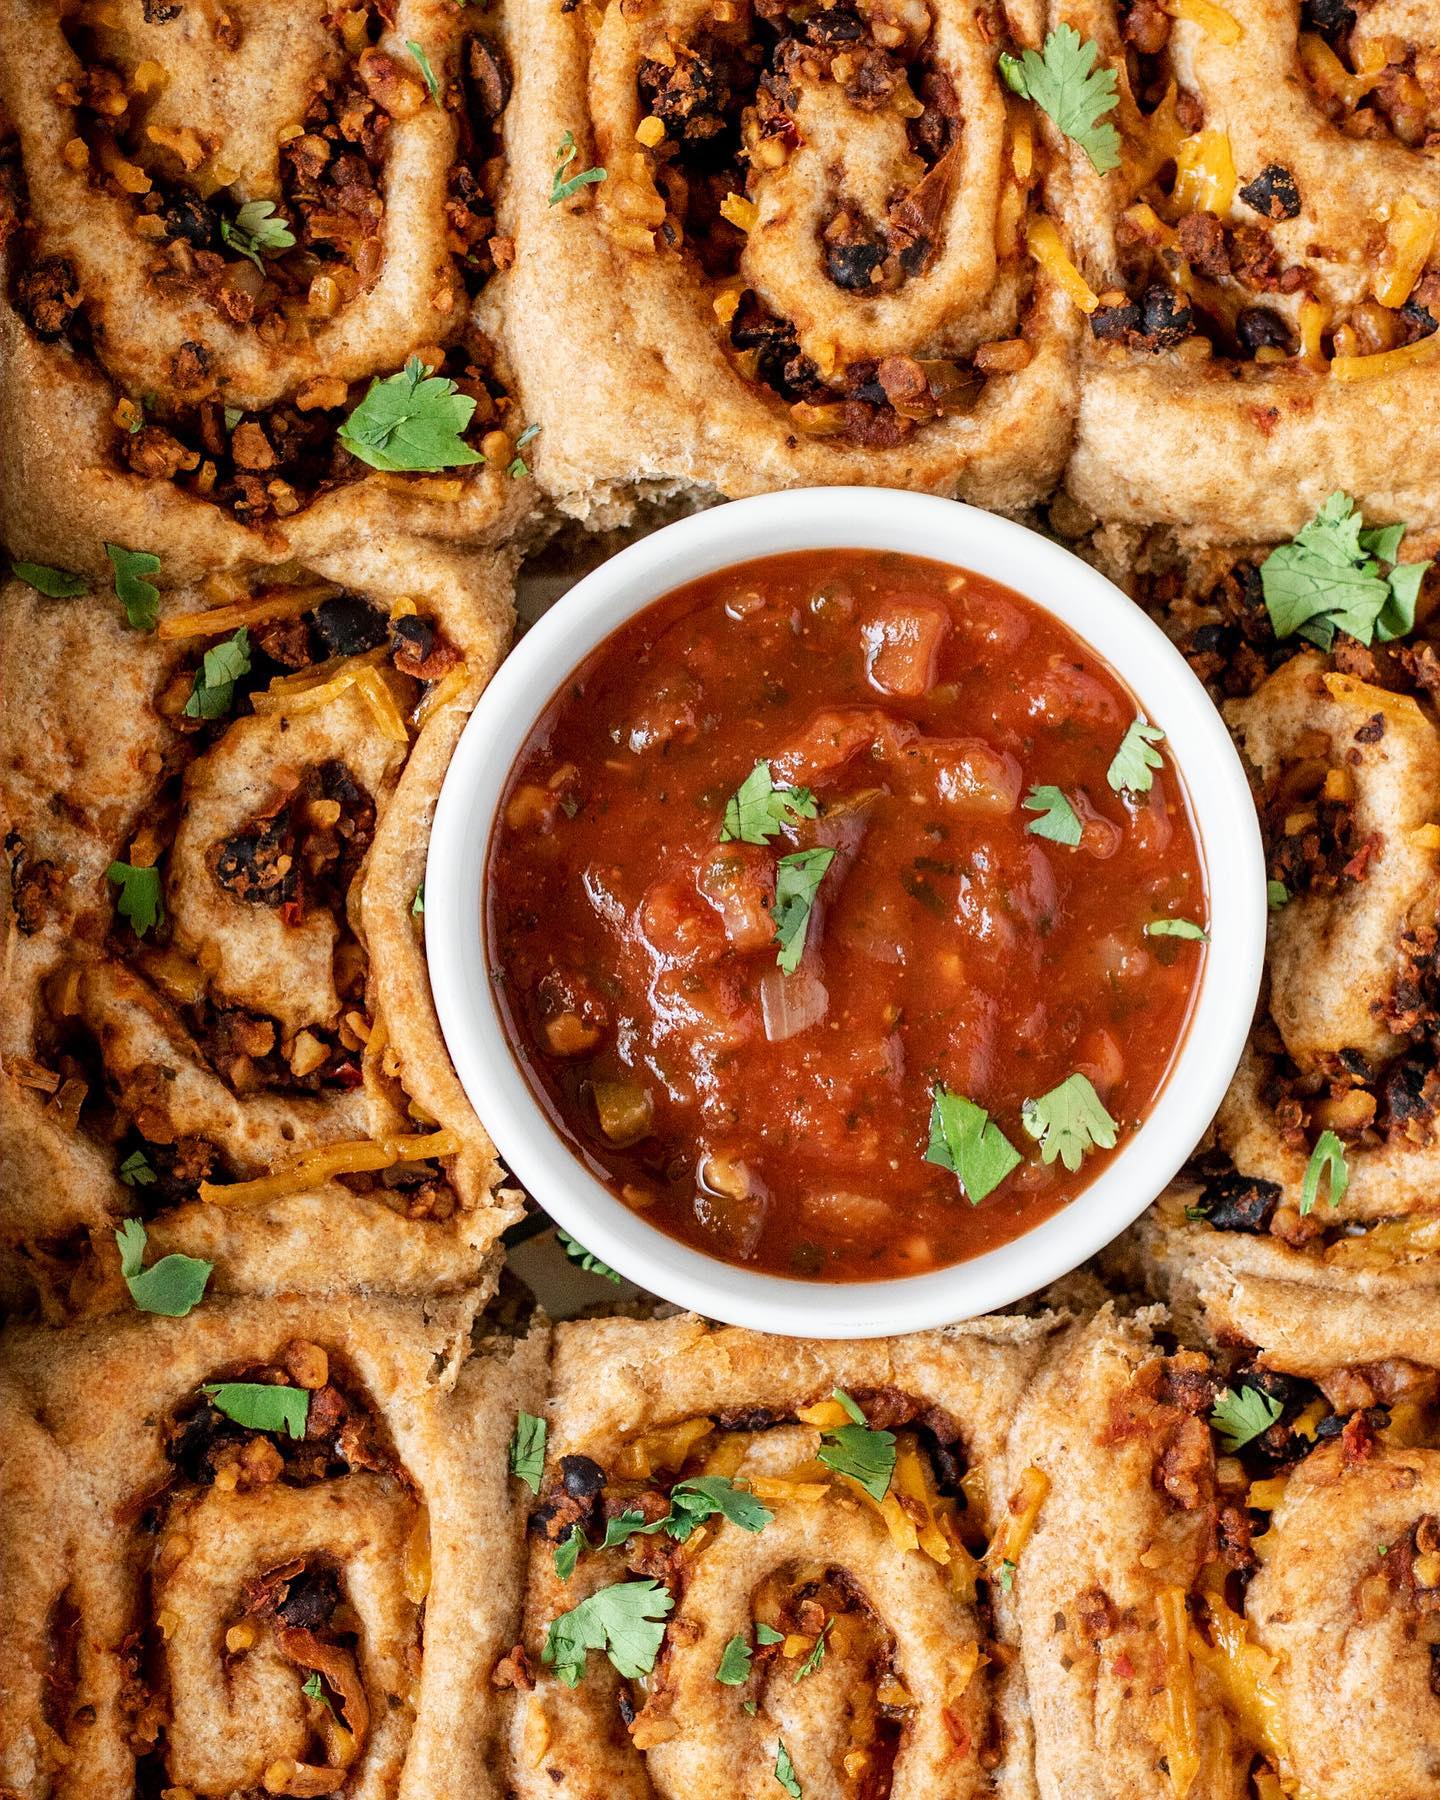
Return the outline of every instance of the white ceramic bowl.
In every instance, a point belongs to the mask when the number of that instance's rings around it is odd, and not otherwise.
[[[462,736],[439,798],[427,864],[425,929],[431,981],[446,1041],[465,1090],[511,1170],[557,1223],[604,1261],[650,1291],[716,1319],[783,1334],[846,1338],[896,1334],[971,1317],[1009,1304],[1075,1267],[1127,1227],[1175,1174],[1212,1119],[1242,1051],[1261,978],[1267,916],[1265,866],[1256,815],[1239,758],[1204,688],[1157,626],[1107,579],[1061,547],[1013,522],[958,503],[885,489],[828,488],[782,492],[734,502],[667,526],[621,552],[583,579],[524,636],[486,690]],[[1057,616],[1115,670],[1167,735],[1167,753],[1184,780],[1201,843],[1208,887],[1211,939],[1187,1035],[1150,1117],[1077,1198],[1021,1237],[974,1259],[922,1275],[861,1283],[804,1282],[728,1265],[667,1236],[608,1192],[565,1145],[528,1086],[501,1026],[482,940],[482,889],[489,833],[509,772],[541,710],[580,662],[631,615],[686,582],[753,557],[816,548],[864,548],[906,552],[967,568],[1013,587]]]

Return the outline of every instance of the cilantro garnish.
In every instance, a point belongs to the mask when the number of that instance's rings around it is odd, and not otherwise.
[[[802,960],[809,917],[818,888],[836,853],[832,847],[818,847],[782,856],[778,862],[774,916],[778,949],[777,964],[785,974],[793,973]]]
[[[594,1255],[567,1233],[557,1228],[556,1237],[570,1259],[578,1264],[581,1269],[619,1284],[622,1278],[618,1273]]]
[[[777,1739],[777,1752],[774,1770],[774,1778],[791,1800],[803,1800],[803,1791],[795,1771],[793,1763],[783,1741]]]
[[[156,586],[144,578],[159,572],[161,565],[159,557],[149,552],[131,550],[107,541],[105,548],[113,567],[115,592],[124,609],[128,626],[135,630],[154,631],[157,622],[159,591]]]
[[[301,1691],[308,1698],[325,1706],[334,1715],[334,1705],[324,1690],[319,1672],[314,1672],[302,1684]]]
[[[304,1389],[280,1385],[241,1382],[204,1384],[201,1389],[224,1416],[249,1429],[279,1433],[283,1430],[294,1440],[303,1437],[308,1416],[309,1392]]]
[[[1348,1186],[1349,1174],[1343,1143],[1332,1130],[1324,1130],[1319,1136],[1312,1152],[1303,1181],[1300,1210],[1302,1215],[1308,1215],[1315,1205],[1322,1176],[1327,1178],[1328,1202],[1333,1207],[1338,1206]]]
[[[646,1528],[643,1513],[637,1510],[626,1510],[607,1521],[602,1542],[592,1547],[579,1525],[572,1526],[554,1551],[553,1559],[557,1573],[562,1580],[568,1580],[573,1573],[581,1553],[585,1548],[610,1549],[624,1542],[629,1536],[646,1531],[659,1529],[659,1525]]]
[[[441,88],[424,47],[416,40],[406,40],[406,47],[419,66],[431,99],[439,105],[441,101]]]
[[[120,1254],[122,1275],[138,1310],[170,1317],[184,1317],[201,1301],[213,1267],[208,1261],[174,1253],[166,1255],[147,1269],[142,1262],[148,1234],[140,1220],[129,1218],[114,1234]]]
[[[671,1490],[669,1512],[648,1524],[640,1511],[627,1510],[608,1521],[602,1542],[593,1547],[577,1526],[572,1529],[554,1553],[555,1566],[562,1579],[569,1579],[584,1548],[610,1549],[632,1535],[654,1535],[662,1531],[678,1542],[685,1543],[699,1524],[717,1514],[746,1531],[758,1533],[773,1521],[774,1514],[752,1495],[728,1478],[704,1476],[684,1479]]]
[[[1041,1098],[1024,1101],[1021,1120],[1029,1134],[1040,1142],[1043,1163],[1049,1165],[1059,1158],[1072,1174],[1080,1168],[1086,1150],[1093,1148],[1113,1149],[1118,1131],[1117,1122],[1109,1115],[1088,1078],[1077,1071]]]
[[[1013,1589],[1015,1576],[1017,1569],[1017,1565],[1012,1559],[1002,1559],[997,1572],[997,1579],[1001,1590],[1009,1594]]]
[[[1155,745],[1165,739],[1163,730],[1138,716],[1127,730],[1119,748],[1107,771],[1107,784],[1116,792],[1127,791],[1136,794],[1147,794],[1153,786],[1153,771],[1163,766],[1163,757]]]
[[[151,1186],[157,1179],[155,1172],[143,1150],[137,1149],[125,1158],[121,1163],[118,1171],[120,1180],[127,1186]]]
[[[1270,911],[1280,910],[1287,904],[1291,897],[1289,889],[1284,882],[1274,879],[1267,881],[1267,903]]]
[[[1043,816],[1026,823],[1028,833],[1072,847],[1080,845],[1082,835],[1082,826],[1077,814],[1061,789],[1053,785],[1033,786],[1022,802],[1024,810],[1038,812]]]
[[[152,867],[140,867],[114,860],[107,869],[107,880],[118,886],[117,911],[130,922],[137,937],[143,937],[163,916],[159,869]]]
[[[784,1634],[765,1622],[757,1622],[755,1629],[757,1642],[762,1646],[770,1646],[784,1642]]]
[[[1352,498],[1337,490],[1290,543],[1273,550],[1260,569],[1263,596],[1277,639],[1298,635],[1328,653],[1338,629],[1368,646],[1376,636],[1384,643],[1402,636],[1413,628],[1417,595],[1429,561],[1395,565],[1405,525],[1366,528]],[[1388,575],[1381,574],[1382,564],[1392,564]]]
[[[292,248],[297,242],[285,219],[277,214],[274,201],[258,200],[241,205],[234,221],[221,219],[220,234],[223,242],[263,271],[261,252],[271,253]]]
[[[225,715],[233,703],[235,682],[251,671],[248,630],[242,626],[230,639],[205,653],[201,668],[196,674],[192,691],[184,708],[185,715],[193,718],[214,719]]]
[[[924,1160],[954,1172],[972,1205],[979,1205],[1023,1159],[981,1106],[939,1084],[932,1091],[930,1139]]]
[[[1208,932],[1195,922],[1182,918],[1165,916],[1148,921],[1144,927],[1144,935],[1154,937],[1171,937],[1201,942],[1209,942]]]
[[[509,1448],[509,1465],[512,1473],[529,1487],[532,1493],[538,1495],[544,1463],[548,1428],[546,1420],[520,1409],[517,1413],[516,1422]]]
[[[89,592],[89,581],[79,574],[45,565],[22,561],[16,561],[11,564],[12,575],[36,591],[49,598],[74,598]]]
[[[513,480],[529,474],[529,467],[521,453],[535,438],[541,429],[540,423],[533,422],[525,427],[516,441],[516,455],[508,467],[507,473]]]
[[[425,911],[425,884],[423,879],[418,885],[413,898],[410,910],[412,918],[422,918]]]
[[[602,167],[591,167],[566,178],[565,171],[580,154],[572,131],[566,130],[556,150],[556,162],[548,199],[551,206],[558,204],[575,194],[582,186],[607,180],[607,170]]]
[[[823,1624],[813,1647],[799,1666],[793,1678],[794,1684],[817,1671],[824,1658],[826,1650],[826,1638],[834,1619],[826,1619]]]
[[[616,1584],[599,1590],[551,1623],[541,1654],[541,1664],[552,1669],[560,1681],[573,1689],[582,1678],[588,1650],[603,1650],[622,1677],[633,1680],[651,1671],[665,1632],[663,1621],[674,1605],[672,1595],[652,1579]]]
[[[1234,1453],[1269,1429],[1280,1417],[1283,1411],[1283,1403],[1255,1387],[1243,1386],[1238,1390],[1227,1388],[1217,1397],[1209,1422],[1220,1437],[1227,1452]]]
[[[398,374],[373,380],[366,394],[338,430],[338,438],[345,448],[367,465],[385,472],[428,472],[483,463],[485,458],[463,441],[462,435],[472,420],[476,401],[458,392],[456,383],[445,376],[427,374],[424,362],[413,356]]]
[[[818,805],[812,791],[803,787],[775,786],[769,763],[761,759],[727,802],[720,834],[721,841],[738,841],[762,845],[778,834],[784,826],[817,816]]]
[[[1061,25],[1046,37],[1042,55],[1026,48],[1018,58],[1002,52],[999,57],[1000,73],[1013,92],[1038,104],[1062,133],[1082,146],[1097,172],[1106,173],[1120,166],[1120,136],[1113,122],[1101,120],[1117,103],[1117,77],[1110,67],[1093,68],[1099,53],[1096,43],[1083,39],[1070,25]]]
[[[896,1460],[895,1439],[892,1432],[868,1428],[861,1408],[842,1390],[836,1389],[833,1396],[854,1423],[825,1431],[817,1456],[819,1461],[839,1474],[852,1478],[877,1502],[883,1499],[888,1491]]]
[[[721,1684],[736,1686],[743,1685],[749,1677],[753,1654],[744,1634],[736,1634],[725,1645],[720,1662],[716,1669],[715,1680]]]
[[[243,417],[243,409],[232,405],[224,405],[223,410],[223,419],[226,432],[233,432]]]

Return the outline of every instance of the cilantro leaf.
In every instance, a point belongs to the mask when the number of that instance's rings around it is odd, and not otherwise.
[[[981,1106],[939,1084],[932,1091],[929,1144],[924,1160],[954,1172],[972,1205],[979,1205],[1020,1163],[1023,1159]]]
[[[279,1433],[283,1430],[293,1439],[302,1439],[306,1426],[310,1396],[308,1390],[282,1385],[238,1382],[204,1384],[201,1389],[224,1416],[249,1429]]]
[[[1038,104],[1062,133],[1083,147],[1097,172],[1106,173],[1120,166],[1120,136],[1113,122],[1101,120],[1117,103],[1117,77],[1110,67],[1093,68],[1099,53],[1096,43],[1083,39],[1070,25],[1062,25],[1048,34],[1041,54],[1026,48],[1018,58],[1002,52],[999,58],[1000,73],[1013,92]]]
[[[764,1622],[757,1622],[755,1629],[757,1643],[762,1646],[770,1646],[782,1643],[784,1639],[784,1633]]]
[[[818,804],[810,789],[802,787],[775,786],[769,763],[760,759],[727,803],[720,835],[721,841],[737,841],[762,845],[778,834],[783,826],[817,816]]]
[[[1413,628],[1417,596],[1429,561],[1392,566],[1388,576],[1382,574],[1382,563],[1394,564],[1405,529],[1403,525],[1366,529],[1351,497],[1337,490],[1289,544],[1272,551],[1260,568],[1263,597],[1277,639],[1298,635],[1328,653],[1338,629],[1368,646],[1376,636],[1383,642],[1398,638]]]
[[[556,1237],[565,1250],[567,1256],[583,1270],[604,1278],[618,1285],[622,1278],[618,1273],[590,1252],[566,1232],[557,1228]]]
[[[580,154],[572,131],[566,130],[555,152],[556,160],[548,200],[551,207],[569,198],[585,185],[605,181],[608,173],[604,167],[591,167],[567,178],[565,172]]]
[[[370,388],[339,429],[337,436],[345,448],[367,465],[385,472],[434,471],[483,463],[485,458],[463,441],[462,435],[472,421],[476,401],[459,393],[455,382],[444,376],[427,374],[425,364],[413,356],[399,373],[372,381]]]
[[[423,879],[418,885],[413,898],[410,910],[411,918],[422,918],[425,911],[425,884]]]
[[[776,928],[777,964],[785,974],[794,973],[803,957],[809,917],[818,888],[836,853],[832,847],[819,847],[782,856],[778,862],[774,917]]]
[[[743,1685],[749,1677],[751,1667],[752,1651],[744,1635],[736,1634],[725,1645],[720,1662],[716,1669],[715,1680],[721,1684],[736,1686]]]
[[[1324,1130],[1319,1136],[1312,1152],[1303,1181],[1300,1210],[1302,1215],[1309,1215],[1316,1202],[1322,1175],[1327,1178],[1328,1202],[1333,1207],[1338,1206],[1348,1186],[1349,1174],[1343,1143],[1332,1130]]]
[[[1003,1592],[1010,1593],[1013,1589],[1015,1576],[1017,1569],[1017,1564],[1009,1558],[1001,1560],[997,1574],[998,1583]]]
[[[313,1672],[302,1684],[301,1691],[308,1698],[326,1707],[334,1717],[335,1708],[329,1696],[324,1690],[319,1672]]]
[[[774,1778],[791,1800],[803,1800],[803,1791],[795,1771],[793,1763],[783,1741],[777,1739],[777,1753],[774,1771]]]
[[[248,630],[242,626],[229,640],[205,652],[201,668],[196,674],[192,691],[185,704],[184,714],[191,718],[216,719],[228,712],[233,702],[235,682],[251,671]]]
[[[292,248],[297,240],[283,216],[277,215],[274,201],[256,200],[240,206],[234,221],[221,219],[220,234],[223,242],[263,271],[261,252],[271,253]]]
[[[118,1171],[120,1180],[127,1186],[151,1186],[157,1178],[144,1150],[137,1149],[122,1161]]]
[[[1164,740],[1164,730],[1146,722],[1143,717],[1137,717],[1127,730],[1119,748],[1107,771],[1107,781],[1113,792],[1149,793],[1153,785],[1153,770],[1163,766],[1164,758],[1154,745]]]
[[[420,42],[413,40],[405,40],[406,47],[419,66],[431,99],[438,105],[442,99],[441,87],[425,50]]]
[[[213,1267],[209,1262],[179,1254],[166,1255],[147,1269],[142,1264],[148,1234],[140,1220],[130,1218],[114,1233],[121,1260],[121,1271],[137,1308],[142,1311],[170,1317],[184,1317],[201,1301]]]
[[[507,472],[513,480],[530,474],[529,466],[521,453],[538,434],[541,428],[540,424],[533,422],[527,425],[515,442],[517,453],[508,467]]]
[[[127,623],[133,630],[154,631],[157,622],[159,591],[156,586],[144,578],[159,572],[161,565],[159,557],[144,551],[135,551],[107,542],[105,548],[114,570],[114,589],[125,611]]]
[[[1078,846],[1082,837],[1081,823],[1071,804],[1061,789],[1053,785],[1033,786],[1022,803],[1025,810],[1039,812],[1042,816],[1026,824],[1027,833],[1071,847]]]
[[[864,1412],[848,1393],[836,1387],[832,1391],[831,1397],[845,1412],[852,1423],[863,1426],[868,1423]]]
[[[892,1432],[871,1429],[864,1422],[864,1416],[854,1401],[837,1388],[833,1396],[855,1422],[825,1431],[816,1459],[837,1473],[854,1479],[877,1502],[883,1499],[888,1491],[896,1460],[895,1438]]]
[[[532,1494],[538,1495],[545,1457],[548,1428],[546,1420],[519,1409],[517,1413],[515,1426],[509,1448],[509,1465],[512,1473],[529,1487]]]
[[[1267,881],[1267,902],[1269,910],[1276,911],[1284,907],[1291,898],[1289,890],[1284,882],[1274,879]]]
[[[1237,1391],[1227,1387],[1217,1398],[1210,1417],[1211,1426],[1220,1435],[1225,1451],[1233,1453],[1263,1434],[1278,1420],[1284,1410],[1282,1402],[1253,1387],[1243,1386]]]
[[[637,1510],[628,1509],[607,1521],[601,1544],[592,1546],[579,1525],[572,1526],[554,1551],[554,1566],[561,1579],[568,1580],[576,1567],[581,1552],[588,1548],[603,1550],[616,1547],[633,1534],[658,1531],[669,1520],[662,1520],[651,1526],[646,1526],[643,1513]]]
[[[1209,933],[1197,923],[1183,918],[1165,916],[1148,921],[1144,927],[1144,935],[1152,937],[1169,937],[1209,943]]]
[[[622,1677],[633,1680],[651,1671],[665,1632],[663,1621],[673,1608],[673,1596],[652,1579],[635,1582],[624,1582],[600,1589],[551,1623],[541,1654],[542,1665],[553,1669],[557,1678],[568,1687],[576,1687],[583,1676],[588,1650],[603,1650]]]
[[[22,561],[16,561],[11,564],[12,575],[36,591],[49,598],[71,598],[85,595],[89,590],[89,581],[79,574],[45,565]]]
[[[798,1684],[801,1680],[817,1671],[824,1657],[826,1650],[826,1637],[833,1624],[833,1619],[826,1619],[823,1624],[813,1647],[798,1668],[793,1678],[793,1682]]]
[[[750,1493],[727,1477],[701,1476],[686,1479],[676,1484],[670,1494],[671,1511],[664,1519],[640,1528],[648,1535],[663,1530],[678,1542],[685,1542],[699,1523],[717,1514],[744,1530],[757,1534],[773,1521],[774,1514]]]
[[[120,888],[116,909],[120,916],[129,920],[137,937],[143,937],[163,916],[159,869],[152,867],[140,867],[114,860],[107,869],[107,880]]]
[[[1077,1072],[1039,1099],[1026,1100],[1022,1108],[1022,1121],[1029,1134],[1040,1142],[1043,1163],[1050,1165],[1058,1158],[1072,1174],[1080,1168],[1085,1151],[1095,1147],[1113,1149],[1118,1131],[1117,1122],[1110,1116],[1087,1077]]]

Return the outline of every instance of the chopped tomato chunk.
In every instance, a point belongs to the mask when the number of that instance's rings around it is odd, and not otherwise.
[[[894,594],[883,599],[862,622],[861,635],[865,650],[867,676],[872,686],[883,694],[909,698],[922,698],[934,686],[939,652],[951,626],[949,611],[940,601],[917,594]]]

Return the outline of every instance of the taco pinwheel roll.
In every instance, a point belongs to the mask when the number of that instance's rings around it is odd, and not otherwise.
[[[518,517],[530,488],[513,443],[521,430],[491,343],[473,324],[473,304],[511,249],[494,225],[510,78],[493,15],[435,0],[274,1],[229,12],[141,0],[17,0],[0,22],[0,420],[8,450],[0,486],[0,534],[16,554],[69,567],[104,567],[103,540],[160,552],[183,578],[246,561],[320,557],[371,533],[473,541]]]
[[[1440,248],[1440,164],[1433,147],[1440,107],[1433,57],[1440,34],[1431,9],[1396,0],[1317,8],[1292,0],[1236,0],[1159,6],[1146,0],[1051,0],[1049,25],[1069,27],[1098,48],[1098,67],[1114,72],[1118,104],[1104,117],[1119,130],[1119,166],[1100,174],[1083,146],[1072,143],[1073,210],[1066,215],[1089,297],[1076,451],[1066,479],[1073,494],[1102,518],[1183,525],[1218,543],[1287,537],[1341,487],[1381,518],[1435,524],[1440,483]]]
[[[453,742],[509,636],[510,565],[436,544],[418,556],[358,545],[348,568],[220,576],[158,595],[122,581],[138,630],[113,591],[52,597],[17,579],[3,590],[3,786],[7,957],[0,1142],[5,1200],[0,1215],[0,1280],[12,1304],[38,1301],[51,1315],[129,1304],[113,1231],[127,1218],[141,1221],[155,1256],[176,1250],[213,1262],[212,1291],[453,1291],[492,1278],[496,1237],[513,1215],[489,1139],[470,1110],[446,1057],[427,982],[421,881],[430,820]]]
[[[515,1690],[511,1778],[518,1796],[768,1796],[775,1790],[860,1799],[1033,1794],[1027,1712],[1014,1667],[1006,1576],[986,1548],[1003,1540],[1006,1502],[999,1461],[1006,1425],[1055,1320],[992,1319],[888,1342],[817,1345],[679,1319],[656,1323],[612,1319],[557,1327],[547,1464],[533,1515],[524,1636],[507,1669]]]
[[[1008,92],[996,66],[1004,45],[1038,41],[1039,9],[1028,0],[982,9],[948,0],[924,7],[865,0],[794,14],[750,0],[524,1],[506,13],[517,85],[507,121],[509,172],[500,218],[517,243],[517,261],[503,279],[504,329],[526,410],[545,425],[535,449],[537,479],[573,513],[601,508],[631,481],[661,492],[687,482],[734,495],[801,483],[865,481],[928,489],[1014,509],[1053,486],[1069,441],[1077,317],[1027,248],[1058,153]]]
[[[7,1648],[0,1683],[0,1786],[25,1800],[182,1793],[201,1800],[248,1794],[450,1800],[498,1795],[494,1666],[513,1633],[522,1573],[522,1515],[509,1455],[519,1413],[539,1413],[547,1349],[543,1332],[468,1347],[474,1301],[351,1304],[297,1299],[208,1300],[188,1318],[97,1320],[65,1332],[17,1327],[0,1346],[0,1486],[8,1522],[0,1557],[0,1606]]]
[[[1222,1796],[1324,1795],[1327,1800],[1416,1800],[1433,1792],[1440,1758],[1433,1664],[1440,1639],[1440,1461],[1435,1368],[1397,1359],[1365,1368],[1335,1363],[1292,1374],[1286,1356],[1243,1344],[1213,1356],[1152,1342],[1155,1314],[1122,1321],[1106,1310],[1063,1342],[1023,1403],[1011,1438],[1011,1468],[1035,1468],[1049,1485],[1013,1578],[1043,1793],[1070,1800],[1208,1800]]]
[[[1264,1246],[1266,1259],[1292,1257],[1298,1281],[1341,1286],[1360,1271],[1394,1270],[1423,1285],[1440,1277],[1440,1075],[1436,1052],[1437,928],[1440,924],[1440,739],[1434,707],[1439,681],[1433,534],[1410,533],[1392,549],[1397,591],[1413,591],[1406,617],[1365,621],[1346,611],[1338,589],[1319,584],[1330,605],[1309,626],[1329,648],[1303,642],[1285,608],[1285,579],[1303,555],[1291,547],[1184,554],[1156,539],[1140,545],[1133,591],[1167,631],[1219,704],[1251,774],[1268,865],[1270,907],[1265,982],[1251,1039],[1220,1110],[1188,1204],[1198,1253],[1250,1260],[1241,1240]],[[1371,580],[1375,598],[1386,599],[1386,580]]]

